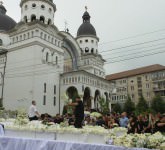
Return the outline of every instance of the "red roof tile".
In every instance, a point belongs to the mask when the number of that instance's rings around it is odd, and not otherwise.
[[[138,75],[143,74],[144,74],[157,71],[165,70],[165,66],[159,65],[160,64],[155,64],[153,65],[144,67],[131,70],[126,71],[113,74],[109,75],[106,76],[106,79],[109,80],[113,80],[125,78]]]

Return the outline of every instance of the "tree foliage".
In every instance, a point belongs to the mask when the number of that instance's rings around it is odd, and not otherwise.
[[[101,97],[98,102],[99,102],[100,107],[101,111],[101,113],[105,114],[109,113],[109,102],[107,101],[102,97]]]
[[[136,110],[140,113],[146,112],[147,109],[148,111],[148,106],[147,102],[144,98],[142,94],[141,97],[140,96],[139,101],[136,107]]]
[[[112,110],[113,108],[113,112],[120,113],[122,112],[122,109],[120,104],[118,103],[117,103],[113,106]]]
[[[125,113],[126,111],[128,115],[129,114],[132,113],[135,109],[135,105],[132,101],[129,95],[128,96],[128,97],[124,105],[123,111],[124,109]]]
[[[154,97],[151,104],[151,108],[156,112],[165,113],[165,102],[160,95],[158,95]]]

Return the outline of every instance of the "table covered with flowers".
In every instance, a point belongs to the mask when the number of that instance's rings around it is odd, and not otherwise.
[[[5,136],[0,137],[3,139],[8,138],[10,142],[11,140],[12,139],[18,141],[20,141],[17,139],[23,139],[26,141],[24,138],[28,138],[32,140],[33,139],[34,140],[32,143],[36,143],[34,141],[40,140],[40,142],[45,141],[45,139],[49,141],[66,141],[69,143],[78,143],[83,145],[84,143],[91,145],[96,143],[106,147],[107,145],[111,146],[111,148],[115,149],[119,149],[119,147],[122,149],[127,149],[129,148],[134,149],[135,147],[140,150],[141,149],[145,148],[152,149],[161,149],[163,150],[165,147],[165,136],[158,132],[154,134],[127,134],[127,129],[118,127],[111,129],[104,129],[103,127],[95,126],[84,126],[83,129],[77,129],[72,126],[68,126],[56,124],[44,124],[40,121],[33,121],[29,122],[28,120],[21,120],[21,123],[14,119],[0,119],[0,121],[5,127]],[[2,146],[3,142],[0,142],[1,146]],[[21,124],[23,123],[24,125]],[[59,149],[62,150],[64,149]],[[71,149],[66,149],[69,150]]]

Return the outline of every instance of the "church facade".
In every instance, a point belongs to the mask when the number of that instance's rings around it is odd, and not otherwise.
[[[73,37],[68,31],[59,31],[54,22],[54,15],[56,11],[56,6],[53,2],[53,0],[21,0],[20,4],[21,10],[21,21],[17,23],[11,18],[6,15],[6,8],[0,3],[0,64],[1,78],[0,91],[1,95],[0,100],[0,105],[6,109],[15,110],[19,108],[28,108],[32,100],[36,100],[38,109],[42,113],[56,114],[62,112],[64,104],[64,100],[69,99],[74,99],[77,94],[81,96],[86,107],[97,109],[99,106],[99,97],[104,97],[108,102],[113,88],[113,83],[105,79],[104,61],[105,61],[99,53],[98,45],[99,41],[94,27],[90,22],[90,15],[86,10],[82,17],[82,23],[77,32],[77,37]]]

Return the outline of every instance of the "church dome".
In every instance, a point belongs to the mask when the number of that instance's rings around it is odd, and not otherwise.
[[[6,14],[7,10],[5,8],[1,3],[0,6],[0,31],[8,31],[15,27],[16,23],[12,18],[7,15]]]
[[[80,36],[89,36],[87,35],[93,36],[97,36],[96,33],[96,31],[92,24],[90,22],[90,16],[88,12],[86,10],[82,17],[83,18],[83,22],[79,28],[77,32],[77,37]]]

